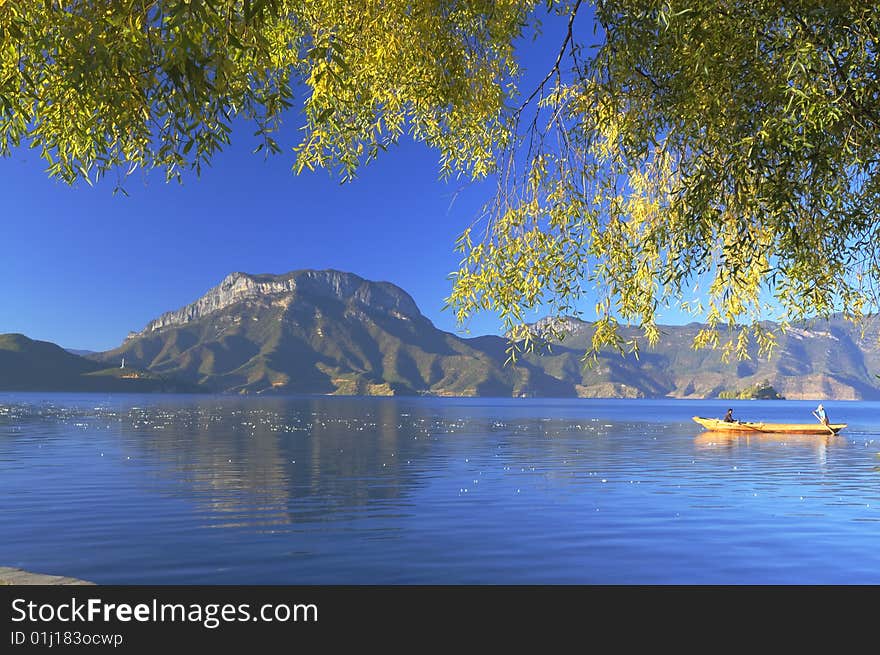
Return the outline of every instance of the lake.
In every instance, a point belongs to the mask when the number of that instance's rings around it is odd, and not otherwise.
[[[694,415],[721,417],[729,405],[739,419],[811,423],[812,401],[737,401],[263,397],[0,393],[0,565],[118,584],[205,584],[690,583],[880,583],[880,403],[825,402],[831,421],[850,423],[840,436],[722,436],[706,433],[689,419]]]

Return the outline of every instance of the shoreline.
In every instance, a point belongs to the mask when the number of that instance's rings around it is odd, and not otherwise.
[[[109,396],[121,397],[134,396],[169,397],[178,396],[241,399],[379,399],[396,400],[429,399],[470,400],[477,401],[496,400],[587,401],[671,401],[700,402],[704,401],[721,403],[736,402],[780,402],[793,403],[804,402],[865,403],[880,402],[880,396],[860,399],[838,398],[827,396],[804,398],[797,397],[775,398],[732,398],[685,396],[645,396],[637,397],[615,396],[504,396],[482,395],[411,394],[385,395],[284,392],[254,393],[240,393],[224,391],[196,391],[176,392],[154,391],[143,392],[135,391],[101,391],[33,389],[10,389],[0,388],[0,396],[7,394],[55,394]]]
[[[95,585],[96,583],[71,577],[51,574],[35,573],[12,567],[0,567],[0,585]]]

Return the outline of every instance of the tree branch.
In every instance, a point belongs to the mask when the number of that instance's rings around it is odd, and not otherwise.
[[[581,4],[583,0],[577,0],[570,14],[567,27],[567,33],[554,64],[551,69],[540,83],[518,109],[517,113],[522,112],[525,107],[528,106],[537,95],[542,92],[544,87],[554,74],[558,74],[561,61],[568,46],[572,39],[573,25],[574,20]]]

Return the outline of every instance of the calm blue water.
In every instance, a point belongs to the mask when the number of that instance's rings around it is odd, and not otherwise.
[[[880,403],[826,403],[831,420],[851,425],[841,436],[735,437],[702,434],[691,415],[720,416],[729,404],[740,419],[810,422],[811,402],[310,398],[32,394],[0,394],[0,564],[108,583],[257,584],[440,583],[880,583]]]

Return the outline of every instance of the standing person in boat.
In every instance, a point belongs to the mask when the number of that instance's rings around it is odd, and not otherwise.
[[[830,423],[830,420],[828,418],[823,405],[820,403],[816,409],[812,412],[821,423],[827,427]]]
[[[728,408],[726,413],[723,419],[724,422],[735,422],[735,419],[733,417],[733,410],[732,408]]]

